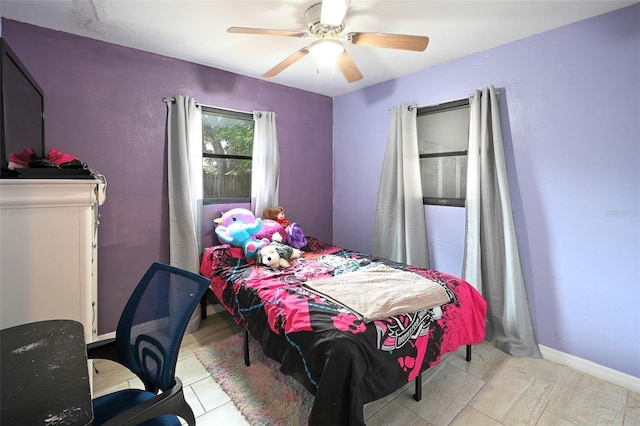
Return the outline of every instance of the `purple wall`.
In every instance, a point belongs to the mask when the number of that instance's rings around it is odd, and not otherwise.
[[[502,120],[515,220],[536,331],[540,344],[640,378],[640,126],[640,4],[450,62],[334,99],[334,243],[367,252],[371,250],[377,190],[389,126],[389,108],[406,102],[426,106],[467,97],[475,89],[493,85],[501,91]],[[435,258],[434,268],[460,275],[464,225],[463,208],[456,214],[431,205],[426,211],[430,247]],[[366,161],[350,161],[367,151]]]
[[[137,281],[152,261],[168,262],[168,210],[165,126],[167,113],[162,98],[180,94],[191,95],[203,104],[243,111],[268,110],[276,112],[281,158],[280,204],[286,207],[288,217],[299,222],[306,234],[330,241],[332,237],[332,98],[322,96],[207,67],[72,35],[3,19],[2,34],[45,91],[46,137],[47,150],[54,147],[78,157],[106,176],[108,181],[107,201],[100,209],[99,248],[99,333],[114,331],[121,311]]]

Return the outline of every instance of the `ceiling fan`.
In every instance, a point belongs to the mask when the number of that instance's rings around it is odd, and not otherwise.
[[[324,57],[336,64],[338,68],[349,83],[360,80],[363,76],[354,61],[345,49],[345,45],[376,47],[414,51],[425,51],[430,38],[424,36],[367,32],[350,32],[343,36],[339,35],[344,30],[344,20],[351,0],[324,0],[307,8],[305,15],[308,31],[295,31],[240,27],[231,27],[227,29],[227,33],[296,37],[311,37],[316,38],[310,45],[306,46],[289,56],[265,73],[263,77],[273,77],[278,74],[309,53],[317,57]]]

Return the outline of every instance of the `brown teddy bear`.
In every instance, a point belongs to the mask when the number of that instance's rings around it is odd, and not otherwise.
[[[264,214],[264,218],[276,221],[282,225],[282,227],[286,229],[290,225],[290,221],[286,219],[285,213],[283,207],[277,205],[277,207],[265,209]]]

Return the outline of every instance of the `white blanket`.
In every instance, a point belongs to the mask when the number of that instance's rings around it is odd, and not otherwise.
[[[449,303],[450,299],[448,294],[444,287],[440,284],[414,273],[395,269],[382,264],[376,264],[366,268],[332,277],[309,281],[302,285],[308,289],[347,308],[358,315],[366,322],[389,317],[394,315],[415,312]]]

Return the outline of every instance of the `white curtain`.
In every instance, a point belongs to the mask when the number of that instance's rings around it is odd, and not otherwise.
[[[412,105],[401,105],[391,109],[390,131],[383,166],[375,215],[373,253],[376,256],[411,265],[429,268],[426,227],[423,202],[418,147],[416,118],[418,109]]]
[[[276,124],[276,116],[275,112],[257,111],[253,114],[255,123],[252,162],[251,203],[251,209],[257,217],[262,217],[264,209],[277,206],[279,201],[279,182],[280,160]]]
[[[533,327],[517,241],[510,199],[497,95],[493,86],[474,93],[470,98],[470,131],[468,153],[465,248],[463,268],[463,277],[480,291],[488,303],[486,339],[502,350],[514,356],[541,358]]]
[[[172,100],[167,100],[168,115],[167,124],[168,162],[169,233],[170,265],[197,273],[199,269],[201,248],[201,216],[203,192],[202,183],[202,124],[201,111],[193,98],[179,95]],[[185,332],[190,333],[198,329],[200,321],[200,312],[196,308]]]

